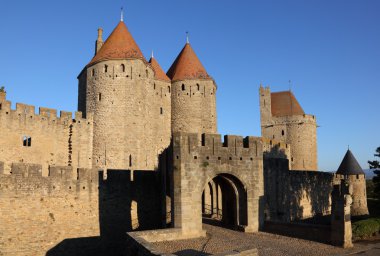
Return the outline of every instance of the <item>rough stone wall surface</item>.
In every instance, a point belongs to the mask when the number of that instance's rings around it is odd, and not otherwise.
[[[83,71],[79,77],[79,89],[78,106],[87,114],[94,113],[94,121],[93,162],[94,166],[105,167],[109,169],[150,170],[158,169],[158,156],[170,143],[171,95],[171,83],[154,79],[154,71],[148,64],[139,59],[131,59],[129,60],[113,60],[103,61],[89,67]]]
[[[173,94],[172,95],[172,132],[185,132],[202,134],[203,133],[217,133],[216,99],[216,86],[214,81],[209,79],[203,80],[190,80],[176,81],[172,83]]]
[[[323,172],[297,171],[293,170],[289,171],[287,159],[272,159],[264,159],[265,205],[265,214],[267,220],[271,220],[290,221],[304,219],[322,215],[328,215],[331,211],[331,194],[334,182],[334,174]]]
[[[260,138],[250,137],[243,138],[239,136],[226,135],[222,145],[220,134],[202,134],[202,141],[199,141],[198,134],[180,133],[173,133],[173,157],[174,161],[173,172],[174,194],[174,227],[182,229],[185,234],[195,236],[200,234],[202,230],[201,199],[203,190],[210,180],[216,177],[225,175],[232,180],[238,180],[243,186],[245,190],[247,203],[246,208],[247,215],[246,232],[252,232],[258,231],[259,227],[263,222],[260,205],[263,201],[263,189],[262,142]]]
[[[275,140],[262,137],[263,145],[263,154],[264,158],[274,158],[291,159],[291,145]],[[289,169],[291,169],[291,163],[289,160]]]
[[[291,151],[290,149],[291,156],[290,161],[291,169],[298,170],[318,170],[317,159],[317,141],[316,128],[317,128],[315,115],[298,115],[279,117],[272,116],[271,111],[270,89],[261,87],[260,90],[260,103],[261,123],[262,137],[270,139],[274,139],[291,145]]]
[[[5,163],[4,172],[9,174],[11,169],[11,164],[15,162],[34,163],[38,163],[42,164],[42,176],[48,176],[48,166],[64,166],[71,165],[75,171],[78,168],[92,168],[92,148],[93,126],[92,116],[88,114],[87,119],[82,118],[81,112],[76,112],[74,120],[71,112],[60,111],[60,117],[57,117],[57,111],[53,109],[43,108],[39,108],[39,114],[35,114],[35,108],[34,106],[17,103],[15,110],[11,109],[11,102],[4,99],[0,101],[1,106],[0,111],[0,160]],[[30,147],[28,144],[27,139],[30,138]]]
[[[353,186],[352,187],[352,194],[351,215],[354,216],[366,215],[369,214],[367,203],[366,186],[366,181],[365,176],[364,174],[360,175],[361,174],[357,175],[349,175],[348,178],[348,183]],[[336,174],[335,176],[337,180],[337,185],[341,180],[345,179],[343,175]]]
[[[12,174],[0,174],[0,255],[44,255],[51,248],[66,238],[99,236],[99,228],[97,175],[92,169],[79,169],[77,181],[72,179],[72,167],[51,167],[49,177],[42,177],[42,165],[15,163],[12,167]]]

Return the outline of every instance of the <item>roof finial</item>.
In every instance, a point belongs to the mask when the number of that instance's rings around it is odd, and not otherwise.
[[[124,11],[122,6],[121,9],[121,14],[120,21],[123,21],[124,15]]]
[[[190,32],[186,31],[186,43],[189,44],[189,33]]]
[[[152,50],[151,54],[151,58],[154,58],[154,51]]]

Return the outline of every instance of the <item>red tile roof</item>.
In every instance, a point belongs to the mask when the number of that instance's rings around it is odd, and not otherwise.
[[[108,37],[101,48],[93,58],[88,65],[96,63],[103,60],[123,59],[132,58],[138,58],[142,59],[146,61],[140,49],[134,40],[128,29],[123,21],[120,21],[109,37]]]
[[[170,82],[171,81],[170,79],[165,73],[157,61],[154,57],[151,57],[151,59],[149,61],[155,73],[155,78],[161,80]]]
[[[299,115],[303,115],[305,114],[302,108],[295,97],[291,91],[283,91],[285,92],[281,92],[271,93],[271,108],[272,116],[286,116]]]
[[[205,69],[193,50],[189,43],[186,44],[180,53],[177,57],[167,73],[167,75],[172,81],[190,79],[200,79],[211,78],[207,73]]]

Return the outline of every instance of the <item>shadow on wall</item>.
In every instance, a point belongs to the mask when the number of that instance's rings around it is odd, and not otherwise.
[[[310,223],[318,224],[322,218],[318,217],[329,213],[331,207],[330,202],[330,198],[333,185],[333,175],[328,173],[311,170],[312,171],[305,171],[289,170],[288,160],[285,154],[277,147],[273,147],[271,151],[264,154],[264,178],[265,200],[265,220],[270,220],[283,221],[288,222],[293,221],[297,221],[308,218]]]
[[[103,172],[99,172],[99,216],[100,236],[68,239],[62,241],[46,253],[47,256],[91,255],[95,256],[108,255],[127,255],[126,240],[126,232],[131,231],[154,229],[161,228],[162,205],[161,176],[158,171],[134,171],[132,180],[130,171],[122,170],[108,170],[107,175],[107,180],[103,180]]]

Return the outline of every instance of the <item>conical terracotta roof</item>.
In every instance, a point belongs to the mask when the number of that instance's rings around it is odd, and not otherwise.
[[[192,48],[188,42],[186,44],[180,53],[177,57],[167,73],[167,75],[172,81],[190,79],[200,79],[211,78],[207,73],[205,69]]]
[[[104,43],[101,48],[93,58],[88,65],[90,65],[103,60],[117,59],[138,58],[145,60],[143,55],[140,49],[133,38],[128,29],[123,21],[120,21],[116,27]]]
[[[149,61],[155,73],[155,77],[156,79],[170,82],[171,81],[170,79],[165,73],[157,61],[154,57],[151,57]]]
[[[281,92],[271,93],[271,111],[273,116],[286,116],[299,115],[303,115],[305,114],[302,108],[295,97],[291,91],[283,91],[285,92]]]
[[[345,175],[349,175],[364,174],[364,173],[362,169],[354,156],[350,150],[347,150],[347,151],[336,173],[339,174]]]

